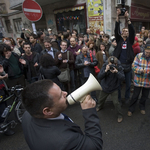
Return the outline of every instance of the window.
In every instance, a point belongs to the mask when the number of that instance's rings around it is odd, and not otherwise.
[[[8,33],[12,33],[13,32],[12,27],[10,21],[11,20],[7,20],[5,21]]]
[[[21,33],[23,27],[22,20],[23,19],[19,18],[17,19],[13,19],[15,30],[17,33]]]

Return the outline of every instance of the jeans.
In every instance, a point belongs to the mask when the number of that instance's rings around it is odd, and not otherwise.
[[[129,99],[130,97],[130,89],[132,77],[132,70],[131,70],[128,72],[123,73],[125,74],[125,80],[126,84],[125,95],[125,99]],[[121,83],[118,90],[118,98],[120,102],[121,100]]]
[[[130,102],[129,110],[130,112],[134,112],[136,104],[138,100],[138,98],[140,94],[141,90],[142,92],[141,98],[139,102],[139,106],[140,110],[145,110],[145,105],[146,99],[148,99],[150,88],[138,87],[134,86],[134,92],[132,98]]]

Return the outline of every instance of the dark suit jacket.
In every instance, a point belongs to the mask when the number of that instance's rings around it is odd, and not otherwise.
[[[23,130],[25,137],[26,141],[28,144],[31,150],[83,150],[102,150],[102,136],[101,129],[99,123],[99,119],[96,112],[95,108],[91,108],[93,109],[89,109],[83,110],[83,116],[85,120],[85,134],[81,131],[80,127],[73,123],[69,121],[65,120],[60,120],[62,119],[56,120],[40,119],[32,117],[28,112],[25,112],[23,116],[23,123],[22,121]]]

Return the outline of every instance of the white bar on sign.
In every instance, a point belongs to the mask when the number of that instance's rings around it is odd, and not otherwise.
[[[24,11],[28,12],[41,13],[41,11],[36,9],[32,9],[24,8]]]

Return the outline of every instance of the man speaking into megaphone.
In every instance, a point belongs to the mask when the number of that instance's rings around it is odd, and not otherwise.
[[[84,133],[81,131],[80,127],[75,124],[69,117],[62,113],[66,109],[68,104],[66,96],[67,96],[67,92],[61,90],[58,85],[57,85],[50,80],[44,80],[35,82],[27,86],[22,93],[22,101],[24,106],[27,111],[24,113],[22,121],[23,130],[26,142],[31,150],[42,150],[40,149],[49,150],[49,149],[56,150],[102,150],[102,145],[103,145],[101,129],[99,123],[99,119],[96,112],[95,105],[96,107],[96,102],[92,99],[90,95],[85,96],[84,101],[80,104],[81,106],[83,116],[85,124],[85,128]],[[91,79],[94,80],[91,76]]]

